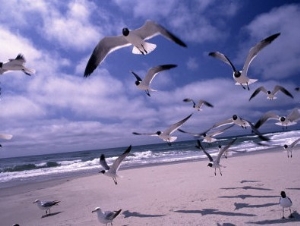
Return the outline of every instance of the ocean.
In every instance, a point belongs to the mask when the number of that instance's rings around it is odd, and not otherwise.
[[[102,150],[93,150],[72,152],[19,157],[0,159],[0,188],[7,187],[32,181],[45,181],[58,178],[64,178],[85,175],[97,174],[102,168],[99,163],[99,158],[101,154],[105,154],[108,164],[111,164],[119,155],[125,151],[127,147],[114,148]],[[121,166],[120,170],[127,168],[146,166],[157,164],[173,163],[183,161],[207,160],[204,153],[195,147],[196,143],[196,139],[188,141],[175,142],[170,146],[164,142],[157,144],[153,144],[137,146],[132,146],[130,155],[126,157]],[[266,134],[265,135],[271,137],[270,145],[258,145],[259,139],[255,136],[243,136],[239,137],[229,150],[229,156],[259,151],[273,147],[277,147],[292,143],[296,139],[300,137],[300,131],[288,131]],[[206,150],[214,157],[219,153],[218,144],[225,145],[232,137],[219,138],[217,142],[210,144],[206,143],[202,143]]]

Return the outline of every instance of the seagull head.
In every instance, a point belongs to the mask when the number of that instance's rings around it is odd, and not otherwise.
[[[283,148],[286,149],[288,148],[288,145],[284,144],[286,145],[283,145]]]
[[[267,91],[267,95],[268,93],[270,96],[271,92],[272,91]]]
[[[234,75],[235,78],[237,78],[241,76],[241,71],[235,71],[233,75]]]
[[[101,211],[100,207],[96,207],[92,212],[92,213],[96,212]]]
[[[161,135],[163,133],[161,131],[157,131],[156,133],[157,135]]]
[[[282,198],[286,198],[286,194],[285,191],[281,191],[281,196]]]
[[[124,28],[122,29],[122,33],[124,36],[128,36],[129,34],[129,29],[128,28]]]
[[[234,115],[232,116],[233,120],[237,120],[238,116],[236,115]]]
[[[105,174],[106,171],[105,170],[101,170],[101,171],[98,172],[104,174]]]
[[[280,116],[280,121],[283,122],[287,119],[283,116],[281,118]]]
[[[36,203],[41,202],[39,201],[41,200],[37,199],[32,203]]]
[[[138,86],[141,82],[142,81],[136,80],[135,83],[136,86]]]
[[[210,162],[210,164],[209,162],[207,166],[212,167],[213,165],[214,164]]]

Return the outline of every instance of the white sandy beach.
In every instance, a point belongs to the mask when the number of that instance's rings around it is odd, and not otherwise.
[[[111,179],[101,174],[69,180],[64,180],[33,184],[0,190],[0,213],[1,225],[8,226],[17,223],[21,226],[88,225],[101,225],[98,221],[96,214],[91,211],[98,206],[105,210],[115,210],[122,209],[121,214],[114,220],[114,225],[128,225],[132,226],[151,225],[222,225],[226,226],[239,225],[268,225],[282,223],[286,225],[300,225],[298,210],[300,199],[300,151],[295,149],[293,158],[287,158],[287,154],[280,149],[274,149],[273,151],[241,155],[220,160],[227,167],[223,169],[223,176],[219,175],[215,176],[212,168],[207,167],[207,161],[197,161],[122,170],[122,165],[119,174],[123,176],[116,186]],[[293,201],[292,209],[295,219],[282,219],[282,210],[278,203],[281,190],[285,190],[287,194]],[[46,217],[42,217],[45,213],[32,203],[35,199],[48,200],[61,200],[60,204],[51,209],[52,214]],[[286,211],[284,216],[288,217],[290,212]]]

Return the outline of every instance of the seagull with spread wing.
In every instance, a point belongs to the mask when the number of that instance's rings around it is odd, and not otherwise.
[[[186,98],[182,100],[185,102],[192,102],[193,104],[193,108],[198,109],[196,110],[201,111],[203,106],[205,105],[205,106],[213,108],[214,106],[210,103],[204,100],[200,99],[197,103],[196,105],[196,103],[193,99],[189,98]]]
[[[23,55],[19,53],[15,59],[9,59],[8,62],[0,62],[0,75],[10,71],[22,71],[26,74],[30,76],[31,75],[35,73],[35,70],[33,69],[28,68],[24,66],[24,65],[26,61]]]
[[[277,99],[277,97],[275,95],[280,91],[286,95],[292,98],[294,98],[292,94],[285,88],[283,86],[277,85],[273,88],[272,92],[271,90],[267,90],[264,86],[261,86],[256,89],[251,96],[250,95],[249,101],[253,98],[258,94],[261,92],[265,93],[267,95],[267,99],[272,100]]]

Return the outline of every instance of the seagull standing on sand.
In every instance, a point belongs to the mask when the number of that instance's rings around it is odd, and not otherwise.
[[[117,185],[117,177],[119,177],[119,175],[117,173],[121,163],[123,163],[122,162],[130,152],[132,146],[130,145],[125,151],[124,153],[117,158],[111,166],[108,166],[107,161],[106,163],[105,155],[103,154],[101,154],[100,159],[100,165],[105,169],[98,172],[101,173],[107,176],[112,178],[115,184]]]
[[[280,205],[283,209],[283,214],[282,219],[286,218],[284,216],[284,210],[285,208],[289,208],[290,214],[289,218],[293,218],[294,216],[292,215],[291,208],[290,208],[292,205],[293,204],[290,198],[287,196],[286,195],[285,191],[281,191],[281,196],[279,200],[279,203]]]
[[[150,96],[150,91],[158,91],[151,88],[150,89],[150,85],[152,81],[157,74],[162,71],[171,69],[172,68],[177,67],[177,65],[172,64],[168,64],[166,65],[161,65],[154,67],[150,68],[147,73],[144,79],[142,80],[135,72],[131,71],[131,72],[135,77],[137,79],[135,83],[137,87],[138,88],[145,91],[148,96]]]
[[[216,169],[218,168],[219,170],[220,175],[222,176],[221,167],[223,167],[224,166],[220,165],[220,161],[221,157],[226,150],[235,142],[237,138],[233,138],[224,148],[220,147],[220,150],[215,160],[211,157],[211,155],[204,149],[199,140],[197,140],[197,144],[199,145],[195,146],[199,149],[202,149],[204,153],[205,153],[209,160],[210,161],[207,166],[212,167],[215,169],[215,172],[214,173],[216,177]]]
[[[258,129],[261,126],[268,120],[270,119],[274,119],[278,121],[274,124],[284,127],[282,128],[287,128],[287,126],[295,125],[300,118],[299,108],[295,108],[286,116],[280,116],[270,111],[265,113],[255,124],[254,126]]]
[[[192,102],[193,104],[193,108],[197,109],[198,111],[202,111],[202,106],[205,105],[205,106],[213,108],[213,105],[210,103],[204,100],[202,100],[200,99],[197,104],[196,104],[194,100],[190,98],[186,98],[182,101],[187,102]]]
[[[98,217],[99,222],[107,225],[108,224],[110,223],[112,225],[114,224],[112,223],[115,218],[119,215],[122,210],[123,209],[121,209],[117,211],[107,211],[103,212],[100,207],[97,207],[91,212],[94,213],[96,212]]]
[[[26,74],[30,76],[31,75],[35,73],[35,71],[34,69],[30,69],[24,66],[24,64],[26,61],[23,55],[21,54],[20,54],[14,59],[9,59],[9,61],[7,62],[0,62],[0,74],[2,74],[11,71],[22,71]]]
[[[277,97],[275,95],[280,91],[286,95],[292,98],[294,98],[292,94],[286,89],[283,87],[279,85],[276,85],[273,89],[272,91],[268,90],[263,86],[261,86],[255,90],[251,96],[250,95],[249,101],[253,98],[260,92],[262,92],[266,94],[267,95],[267,99],[272,100],[277,99]]]
[[[287,155],[289,159],[290,156],[292,159],[292,152],[294,148],[300,140],[300,138],[297,139],[290,144],[291,145],[284,144],[283,148],[287,151]]]
[[[121,36],[103,37],[105,38],[101,39],[95,48],[87,64],[85,69],[84,76],[87,77],[92,74],[97,67],[105,58],[108,54],[118,49],[128,46],[133,45],[132,53],[145,55],[151,52],[156,48],[156,44],[149,43],[144,41],[156,36],[160,35],[174,42],[183,47],[187,47],[185,43],[161,25],[149,20],[147,20],[143,26],[139,28],[134,30],[130,30],[127,28],[123,28]]]
[[[245,89],[246,89],[246,85],[249,91],[249,85],[257,81],[257,79],[250,79],[247,75],[247,74],[250,64],[252,61],[262,49],[274,41],[280,34],[281,33],[277,33],[272,35],[261,41],[251,48],[249,52],[245,62],[242,70],[238,71],[231,61],[230,61],[228,57],[222,53],[218,52],[210,52],[209,55],[222,61],[231,66],[231,67],[233,71],[233,77],[236,82],[236,85],[240,85]]]
[[[172,141],[173,143],[177,138],[176,136],[172,136],[170,135],[174,132],[186,122],[192,115],[191,113],[190,115],[185,118],[182,120],[172,125],[165,130],[163,131],[158,131],[155,133],[141,133],[133,132],[134,135],[142,135],[157,136],[164,141],[168,142],[168,143],[170,146]]]
[[[57,200],[51,201],[41,201],[38,199],[36,200],[32,203],[37,203],[37,205],[41,210],[45,210],[46,211],[46,215],[49,214],[50,214],[50,208],[56,205],[59,205],[57,204],[61,202]]]

